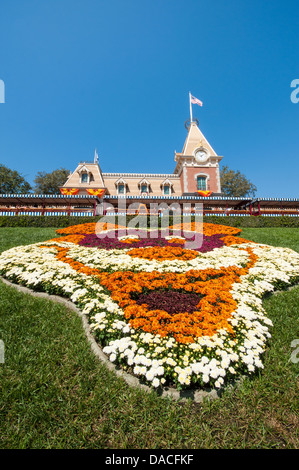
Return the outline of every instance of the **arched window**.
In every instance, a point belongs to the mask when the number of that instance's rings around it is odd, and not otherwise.
[[[207,180],[205,176],[198,176],[197,179],[197,189],[199,190],[203,190],[203,191],[207,190]]]

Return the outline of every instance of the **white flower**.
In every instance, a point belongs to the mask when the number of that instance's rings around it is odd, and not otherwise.
[[[209,380],[209,375],[207,374],[203,374],[202,379],[204,383],[208,383],[210,379]]]
[[[152,380],[152,384],[155,388],[159,386],[160,385],[160,381],[159,379],[155,377],[153,381]]]
[[[163,375],[164,373],[164,368],[163,366],[159,366],[156,370],[156,375]]]
[[[152,369],[151,369],[147,371],[146,374],[146,378],[148,381],[152,381],[155,377],[155,375]]]

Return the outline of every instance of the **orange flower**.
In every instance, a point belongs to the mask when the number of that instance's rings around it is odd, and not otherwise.
[[[64,236],[58,238],[60,239],[55,238],[48,240],[51,241],[68,242],[76,244],[78,244],[80,240],[84,238],[86,236],[83,234],[71,234]]]
[[[228,236],[230,235],[222,237],[221,238],[226,246],[229,246],[233,244],[254,243],[255,242],[253,242],[243,238],[232,236]]]
[[[169,227],[174,230],[184,231],[192,231],[202,233],[205,235],[209,236],[217,234],[232,235],[238,235],[242,230],[238,228],[216,224],[207,223],[193,222],[190,223],[184,222],[182,223],[173,225],[173,226]]]
[[[240,234],[242,230],[238,228],[217,224],[194,222],[188,223],[184,222],[170,227],[171,229],[176,230],[182,231],[182,230],[198,232],[203,232],[205,235],[210,236],[216,234],[221,234],[234,236]],[[126,229],[124,228],[126,227],[115,224],[107,222],[101,222],[99,219],[99,222],[88,223],[75,225],[60,229],[56,231],[59,234],[90,234],[95,233],[96,225],[98,230]],[[176,243],[180,242],[184,243],[179,239],[175,240]],[[174,242],[174,239],[170,241]]]
[[[94,223],[88,223],[75,225],[71,226],[61,229],[56,230],[56,233],[61,234],[69,235],[69,234],[73,235],[74,234],[92,234],[96,232],[96,228],[99,231],[104,230],[123,229],[126,227],[121,226],[111,223],[103,222],[99,221],[98,223],[92,222]]]
[[[128,238],[124,239],[118,240],[123,243],[131,244],[135,242],[138,242],[139,240],[140,239],[132,238]]]
[[[198,256],[198,252],[191,250],[186,250],[179,247],[174,247],[166,246],[164,247],[156,247],[136,248],[128,251],[128,255],[132,257],[144,258],[146,259],[153,260],[153,259],[161,261],[164,260],[174,260],[178,259],[183,260],[189,260],[193,259]]]

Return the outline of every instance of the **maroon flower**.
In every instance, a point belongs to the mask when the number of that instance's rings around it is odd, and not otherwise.
[[[90,247],[96,247],[107,250],[116,249],[141,248],[144,247],[166,246],[186,248],[184,244],[173,242],[164,238],[166,234],[160,231],[155,232],[156,238],[150,238],[148,232],[143,232],[139,232],[140,238],[132,243],[124,243],[117,238],[125,233],[121,232],[115,232],[115,236],[113,238],[108,236],[109,235],[99,237],[95,234],[87,234],[79,243],[79,245]],[[203,235],[202,244],[199,248],[191,248],[201,252],[209,252],[216,248],[224,246],[223,240],[221,240],[222,234],[218,234],[210,236]],[[196,236],[195,234],[190,238],[188,238],[188,242],[194,242]],[[127,234],[130,234],[129,230]]]
[[[173,314],[187,312],[191,313],[195,311],[200,301],[203,296],[199,294],[186,292],[172,291],[155,290],[147,293],[143,293],[136,296],[135,294],[134,299],[138,305],[146,304],[147,308],[150,310],[163,310],[170,314]]]

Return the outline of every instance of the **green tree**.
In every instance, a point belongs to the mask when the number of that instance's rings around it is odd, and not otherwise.
[[[251,182],[239,171],[235,171],[228,168],[228,166],[223,166],[220,172],[221,186],[221,191],[224,196],[235,197],[254,197],[257,190],[256,186]]]
[[[31,191],[31,186],[25,179],[18,171],[9,169],[9,168],[2,164],[0,164],[0,194],[10,194],[14,193],[23,194],[27,193]]]
[[[39,194],[60,194],[60,188],[66,181],[70,173],[70,171],[61,167],[60,169],[57,169],[50,173],[43,172],[38,172],[34,180],[35,186],[35,192]]]

